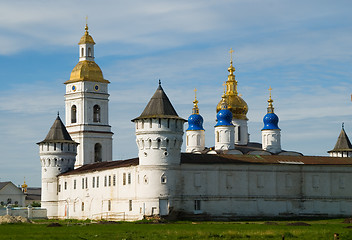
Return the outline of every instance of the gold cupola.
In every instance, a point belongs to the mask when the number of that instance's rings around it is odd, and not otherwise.
[[[89,43],[94,45],[95,43],[91,35],[89,34],[88,29],[88,24],[86,24],[85,28],[85,32],[83,36],[81,38],[78,44],[78,45],[85,44]]]
[[[66,84],[84,81],[89,81],[105,83],[110,83],[108,80],[104,79],[103,74],[99,66],[95,63],[94,58],[94,47],[95,43],[92,37],[88,31],[88,25],[86,24],[85,28],[85,32],[78,43],[79,47],[79,61],[72,71],[69,80],[64,83]]]
[[[229,72],[228,79],[225,84],[226,88],[225,96],[227,101],[228,107],[228,109],[232,112],[233,116],[233,119],[237,119],[248,120],[247,116],[246,115],[248,111],[248,106],[246,102],[238,95],[237,86],[237,82],[235,79],[235,74],[234,76],[235,69],[233,65],[232,56],[233,51],[231,48],[230,52],[231,56],[230,66],[228,69]],[[221,109],[221,106],[222,100],[218,103],[218,104],[216,109],[218,113]]]

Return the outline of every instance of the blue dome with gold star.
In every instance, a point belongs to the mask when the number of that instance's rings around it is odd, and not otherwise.
[[[195,88],[195,99],[193,102],[194,105],[192,111],[192,115],[189,116],[188,121],[188,125],[189,125],[187,130],[185,131],[200,130],[204,130],[203,125],[203,117],[199,114],[198,101],[196,95],[197,88],[196,90]]]
[[[279,119],[277,115],[274,113],[268,113],[264,116],[263,120],[264,126],[262,130],[268,130],[281,129],[278,126]]]
[[[232,122],[232,112],[230,110],[226,109],[221,109],[217,114],[217,122],[215,126],[229,126],[233,125]]]
[[[264,117],[263,120],[264,126],[262,130],[280,130],[280,128],[278,126],[279,119],[277,115],[274,112],[273,101],[271,97],[271,86],[269,89],[270,92],[270,96],[268,102],[269,105],[267,109],[267,113]]]
[[[194,130],[204,130],[203,125],[203,117],[201,115],[197,114],[193,114],[189,116],[188,121],[188,127],[187,131]]]

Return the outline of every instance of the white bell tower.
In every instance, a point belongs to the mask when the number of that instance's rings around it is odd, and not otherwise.
[[[112,135],[111,128],[108,117],[108,103],[109,99],[108,88],[109,81],[103,78],[102,72],[99,66],[94,62],[94,47],[95,43],[88,31],[88,26],[86,25],[84,34],[81,38],[79,43],[79,61],[72,71],[69,80],[65,82],[66,86],[65,102],[66,114],[66,127],[73,140],[79,143],[77,151],[77,156],[75,166],[76,168],[86,164],[97,162],[112,161]]]

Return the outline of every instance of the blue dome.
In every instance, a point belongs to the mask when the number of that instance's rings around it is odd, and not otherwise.
[[[263,129],[261,130],[268,130],[281,129],[278,126],[279,119],[277,115],[274,113],[269,113],[265,115],[263,119],[264,125]]]
[[[188,127],[187,131],[192,130],[204,130],[203,125],[203,117],[201,115],[197,114],[193,114],[189,116],[188,121]]]
[[[214,126],[232,126],[232,114],[230,110],[226,109],[221,109],[217,114],[217,124]]]

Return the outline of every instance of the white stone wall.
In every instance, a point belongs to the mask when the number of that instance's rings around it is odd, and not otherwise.
[[[234,126],[216,126],[215,129],[215,150],[226,150],[233,149],[235,148],[234,133]]]
[[[238,119],[233,119],[232,122],[235,127],[234,131],[235,133],[234,140],[236,145],[247,145],[249,141],[248,126],[248,120]]]
[[[80,144],[77,150],[77,156],[75,166],[76,168],[85,164],[93,163],[95,160],[95,154],[94,147],[97,143],[102,146],[101,161],[112,161],[112,137],[111,126],[109,125],[108,92],[108,84],[104,83],[87,81],[82,81],[80,82],[71,83],[66,85],[65,105],[66,113],[66,127],[72,139]],[[98,122],[95,122],[93,118],[95,105],[100,106],[100,118]],[[72,112],[71,110],[74,105],[76,106],[76,122],[72,122]],[[94,89],[98,85],[98,90]],[[75,90],[72,89],[74,85]]]
[[[276,129],[272,130],[262,130],[262,148],[267,151],[274,153],[278,153],[282,151],[281,146],[281,130],[279,129]]]
[[[348,216],[352,214],[352,187],[349,183],[352,179],[352,167],[340,166],[306,166],[291,164],[270,165],[260,164],[219,164],[215,165],[191,164],[183,164],[178,166],[137,166],[114,169],[78,175],[62,176],[58,179],[62,189],[59,195],[59,217],[64,218],[77,218],[81,219],[90,218],[100,219],[133,220],[142,219],[144,215],[167,214],[177,211],[185,212],[189,214],[207,214],[216,218],[231,218],[241,216],[307,216],[311,215]],[[99,176],[99,187],[92,188],[92,178]],[[88,188],[81,189],[82,179],[88,182]],[[117,178],[115,187],[112,181],[114,174]],[[107,187],[103,184],[107,175]],[[76,178],[76,190],[72,185]],[[67,182],[67,189],[63,189],[65,182]],[[128,173],[131,177],[131,182],[128,181]],[[111,185],[109,186],[109,176],[111,176]],[[84,210],[82,211],[82,202],[84,202]],[[132,209],[130,209],[130,200],[132,204]]]
[[[184,120],[178,119],[170,119],[155,118],[151,119],[144,119],[135,121],[136,138],[136,142],[139,150],[138,154],[139,158],[139,165],[171,165],[180,163],[181,147],[183,140],[182,138],[183,134],[183,128]]]
[[[42,172],[41,202],[41,206],[47,210],[48,217],[52,217],[54,218],[58,216],[57,208],[58,204],[58,186],[57,182],[58,180],[57,176],[62,173],[73,170],[75,161],[76,151],[76,144],[68,143],[41,143],[39,146],[40,153],[40,157]]]
[[[205,131],[203,130],[190,130],[186,131],[186,152],[192,152],[201,151],[205,149]]]

